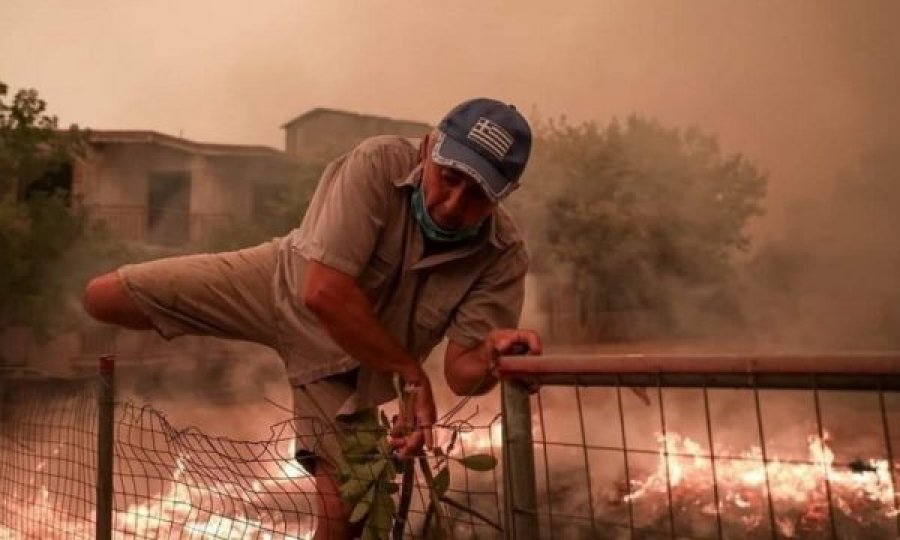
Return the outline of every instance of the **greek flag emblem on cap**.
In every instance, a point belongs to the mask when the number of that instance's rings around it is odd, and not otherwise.
[[[496,123],[485,117],[480,117],[467,134],[467,138],[482,147],[499,160],[503,160],[510,149],[514,141],[513,137],[506,130]]]

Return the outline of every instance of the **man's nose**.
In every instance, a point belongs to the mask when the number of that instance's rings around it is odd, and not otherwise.
[[[445,200],[445,209],[449,212],[456,214],[461,214],[464,212],[466,203],[465,198],[465,190],[455,186],[454,188],[450,189]]]

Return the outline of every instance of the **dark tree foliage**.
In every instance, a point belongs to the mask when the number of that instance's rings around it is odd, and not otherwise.
[[[579,309],[594,312],[640,311],[652,317],[657,326],[665,331],[679,330],[679,312],[711,310],[734,311],[735,304],[729,298],[735,253],[748,248],[747,224],[751,217],[760,213],[767,180],[743,155],[723,155],[715,139],[694,129],[683,131],[664,127],[657,122],[632,116],[623,123],[615,121],[603,128],[589,122],[575,127],[553,122],[538,127],[532,164],[523,183],[530,194],[514,209],[529,232],[537,272],[550,277],[550,294],[558,294],[559,284],[565,282],[579,302]]]
[[[16,92],[11,102],[7,103],[8,86],[0,81],[0,197],[12,196],[21,201],[33,191],[45,191],[52,177],[70,164],[73,156],[82,155],[86,141],[83,131],[73,124],[65,131],[59,129],[57,117],[46,114],[46,104],[34,89],[22,89]]]
[[[71,206],[71,181],[72,161],[82,155],[86,146],[86,133],[74,125],[65,130],[59,129],[57,117],[46,114],[46,104],[33,89],[18,90],[8,102],[8,87],[0,81],[0,262],[0,328],[15,324],[28,325],[46,331],[50,326],[73,321],[76,312],[74,292],[79,289],[88,275],[96,271],[103,261],[120,258],[123,252],[100,227],[90,225],[82,213]]]

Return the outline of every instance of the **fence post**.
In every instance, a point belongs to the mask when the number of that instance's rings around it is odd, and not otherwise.
[[[97,540],[111,540],[112,534],[113,499],[114,445],[114,402],[115,398],[114,375],[114,356],[110,355],[101,356],[99,362],[100,385],[98,396],[98,420],[97,459],[95,535]]]
[[[516,381],[504,380],[501,385],[503,453],[503,472],[505,492],[505,538],[509,540],[533,539],[538,537],[538,519],[530,404],[529,390],[526,386]]]

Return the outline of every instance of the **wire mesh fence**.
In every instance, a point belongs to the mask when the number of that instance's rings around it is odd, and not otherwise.
[[[315,433],[296,433],[296,424],[311,426],[314,422],[289,419],[272,426],[266,440],[239,440],[208,435],[195,428],[176,429],[159,410],[127,401],[115,402],[110,424],[112,459],[109,507],[103,504],[102,484],[104,387],[101,379],[67,380],[42,378],[1,381],[2,395],[0,419],[0,538],[217,538],[310,538],[324,518],[317,504],[322,494],[305,455],[297,452],[297,439],[330,435],[326,426],[315,427]],[[456,537],[496,538],[501,534],[499,471],[471,456],[494,456],[499,445],[500,418],[480,416],[445,420],[438,432],[442,453],[412,460],[389,460],[393,475],[383,475],[385,452],[365,444],[374,440],[382,441],[386,427],[379,422],[341,435],[363,453],[348,453],[350,464],[344,485],[364,485],[367,492],[373,478],[385,478],[379,488],[388,493],[393,505],[388,519],[372,526],[378,537],[423,538],[439,527]],[[402,471],[410,469],[404,484]]]
[[[503,415],[492,400],[478,413],[458,406],[442,419],[436,436],[440,451],[414,460],[396,461],[382,446],[388,419],[377,419],[345,437],[352,448],[343,488],[358,490],[352,499],[371,515],[376,505],[369,493],[383,490],[391,501],[375,525],[380,537],[431,538],[438,529],[456,538],[895,538],[899,532],[896,449],[900,443],[900,369],[896,357],[772,358],[762,360],[722,356],[699,358],[606,357],[595,355],[581,358],[503,359]],[[103,503],[103,386],[98,379],[72,380],[33,378],[0,385],[0,538],[95,538],[106,520],[110,538],[309,538],[324,521],[316,504],[323,494],[304,459],[297,460],[297,435],[293,420],[276,423],[265,440],[237,440],[174,427],[159,410],[127,401],[115,401],[111,418],[109,505]]]
[[[96,470],[96,399],[92,381],[34,378],[16,385],[0,384],[0,494],[0,537],[5,538],[70,537],[93,537]]]
[[[533,495],[520,496],[524,510],[534,510],[529,526],[511,531],[516,538],[896,538],[900,532],[896,487],[898,463],[894,454],[900,442],[900,399],[897,355],[755,358],[718,356],[691,358],[659,355],[594,356],[504,360],[501,370],[522,383],[541,386],[522,403],[529,413],[520,416],[530,429],[533,460]],[[523,384],[507,383],[505,390],[529,395]]]

